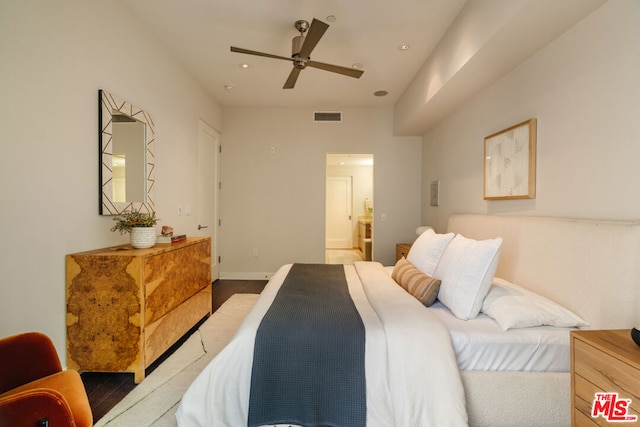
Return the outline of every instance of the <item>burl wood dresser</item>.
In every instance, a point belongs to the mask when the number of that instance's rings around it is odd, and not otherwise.
[[[211,286],[211,239],[191,237],[184,241],[171,244],[160,244],[148,249],[134,249],[129,245],[120,246],[67,255],[66,259],[67,331],[67,367],[83,372],[133,372],[136,384],[142,381],[147,367],[204,317],[211,314],[212,301]]]

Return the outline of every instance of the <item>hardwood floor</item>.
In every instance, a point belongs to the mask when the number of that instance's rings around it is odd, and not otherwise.
[[[85,372],[80,375],[87,392],[95,423],[129,393],[135,386],[133,374],[129,373],[103,373]],[[212,286],[212,311],[216,311],[228,298],[237,293],[260,293],[267,282],[266,280],[216,280]],[[155,362],[145,370],[147,376],[179,347],[206,319],[195,326],[190,331]]]

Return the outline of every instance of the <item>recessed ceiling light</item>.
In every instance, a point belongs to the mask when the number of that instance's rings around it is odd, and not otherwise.
[[[380,90],[375,92],[374,91],[374,96],[381,97],[388,95],[388,92],[384,90]]]
[[[402,44],[398,46],[398,49],[402,51],[406,51],[410,49],[410,45],[408,44]]]
[[[224,88],[229,91],[233,91],[234,90],[234,86],[230,84],[226,84],[228,85],[224,85]]]
[[[240,67],[244,69],[248,69],[250,67],[249,64],[245,63],[241,63],[243,64],[240,64]]]
[[[352,66],[353,69],[358,69],[358,70],[363,68],[363,64],[361,63],[356,63],[352,64]]]
[[[327,21],[330,22],[335,22],[336,20],[336,16],[332,15],[328,15],[326,18]]]

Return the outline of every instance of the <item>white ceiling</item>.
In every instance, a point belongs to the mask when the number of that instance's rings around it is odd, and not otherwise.
[[[164,0],[119,0],[134,13],[216,100],[221,106],[301,106],[329,109],[366,106],[395,106],[395,130],[398,135],[421,135],[434,124],[546,45],[608,0],[394,0]],[[303,69],[294,89],[281,89],[293,66],[289,61],[230,52],[231,46],[287,57],[291,56],[291,40],[299,34],[294,26],[295,21],[318,19],[327,22],[330,15],[336,16],[310,57],[316,61],[344,66],[361,63],[365,72],[360,80],[313,68]],[[424,97],[430,80],[445,78],[436,96]],[[397,49],[402,43],[412,46],[407,52]],[[375,91],[388,91],[387,97],[375,97]],[[443,70],[451,72],[443,76],[438,74]],[[234,86],[231,92],[224,87],[228,85]],[[246,70],[240,66],[244,63],[250,65]]]
[[[464,4],[466,0],[308,0],[121,0],[166,46],[222,106],[294,106],[337,107],[394,105]],[[294,27],[295,21],[302,19],[311,22],[314,17],[329,24],[329,28],[311,55],[313,60],[344,66],[363,63],[364,73],[360,80],[312,68],[303,70],[294,89],[282,90],[292,66],[290,62],[229,52],[232,46],[289,57],[291,53],[291,39],[299,34]],[[387,97],[375,97],[373,93],[380,90],[389,91]],[[410,44],[408,52],[397,49],[400,44]],[[334,23],[326,22],[329,15],[337,17]],[[234,91],[225,90],[224,85],[234,85]],[[242,62],[251,65],[248,69],[241,69]]]

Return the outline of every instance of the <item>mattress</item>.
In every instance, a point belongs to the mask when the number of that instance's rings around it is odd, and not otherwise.
[[[467,321],[456,318],[451,311],[438,301],[428,309],[445,324],[450,333],[459,369],[466,371],[512,371],[535,372],[570,372],[570,328],[542,327],[533,327],[503,331],[493,319],[482,313],[477,317]]]

